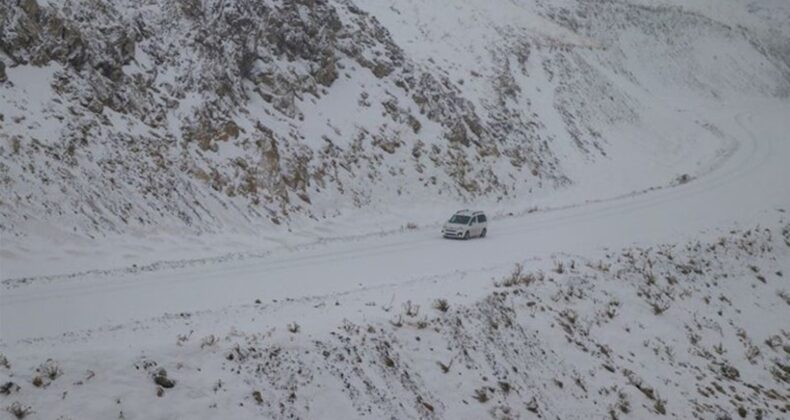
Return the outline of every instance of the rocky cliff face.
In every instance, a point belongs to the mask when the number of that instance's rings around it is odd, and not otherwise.
[[[504,199],[525,195],[537,188],[553,188],[572,181],[565,176],[556,148],[568,144],[580,155],[593,160],[607,155],[602,129],[612,124],[640,120],[639,104],[609,73],[638,81],[622,41],[622,32],[647,29],[657,36],[666,36],[667,54],[682,54],[683,42],[690,43],[700,22],[675,9],[653,10],[612,2],[570,2],[562,7],[536,5],[544,19],[592,41],[587,45],[574,44],[509,27],[497,28],[484,49],[484,66],[470,62],[467,69],[413,55],[391,35],[400,28],[386,27],[369,11],[379,7],[349,0],[256,1],[252,0],[131,0],[122,3],[102,0],[54,2],[14,0],[0,4],[0,96],[0,169],[3,194],[0,230],[24,234],[23,224],[34,219],[82,233],[122,232],[139,227],[173,226],[199,232],[260,223],[280,223],[294,217],[328,217],[350,208],[384,203],[406,196],[444,195],[460,199]],[[752,83],[769,94],[787,94],[787,66],[755,46],[756,55],[772,67]],[[531,103],[536,68],[540,69],[553,102],[548,108]],[[736,41],[748,39],[748,34],[712,25]],[[556,117],[563,123],[561,132],[545,124]]]
[[[409,60],[377,20],[350,3],[305,0],[281,3],[252,1],[194,1],[130,2],[121,6],[111,2],[74,2],[53,6],[26,0],[2,5],[3,31],[0,46],[10,67],[49,69],[35,84],[45,90],[36,122],[25,111],[33,107],[14,80],[9,82],[13,114],[3,131],[6,205],[28,207],[52,216],[75,211],[83,216],[76,229],[123,230],[126,223],[153,224],[175,217],[188,226],[214,228],[215,207],[229,207],[244,218],[279,220],[294,212],[312,214],[311,200],[325,190],[346,195],[359,206],[370,200],[376,184],[391,176],[419,178],[425,186],[459,195],[506,194],[516,187],[512,180],[502,182],[492,168],[503,153],[514,156],[512,172],[526,171],[534,185],[544,178],[555,184],[561,175],[542,161],[552,159],[541,139],[525,125],[519,142],[508,141],[500,126],[484,119],[452,81]],[[353,104],[376,115],[354,119],[355,107],[344,110],[350,123],[343,126],[306,111],[313,103],[329,103],[349,89],[341,85],[366,84],[378,92],[360,91]],[[346,185],[360,175],[373,183]],[[26,186],[38,191],[26,197],[18,193]],[[403,162],[390,162],[396,154]]]

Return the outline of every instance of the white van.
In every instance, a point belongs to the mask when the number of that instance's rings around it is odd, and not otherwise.
[[[442,233],[445,238],[453,238],[468,239],[474,237],[484,238],[487,233],[487,219],[484,213],[480,211],[460,210],[453,215],[443,226]]]

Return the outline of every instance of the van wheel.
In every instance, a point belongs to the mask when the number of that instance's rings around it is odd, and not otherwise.
[[[469,233],[469,231],[466,231],[464,234],[463,238],[464,240],[468,240],[470,236]]]
[[[487,233],[487,229],[484,228],[482,231],[480,236],[481,238],[485,238]]]

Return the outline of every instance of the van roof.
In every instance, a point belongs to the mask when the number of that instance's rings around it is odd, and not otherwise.
[[[483,211],[473,211],[468,209],[464,209],[456,212],[455,214],[464,215],[468,215],[472,216],[476,215],[483,214]]]

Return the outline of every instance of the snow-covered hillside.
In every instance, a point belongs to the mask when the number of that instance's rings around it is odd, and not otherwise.
[[[351,292],[281,300],[250,294],[248,303],[214,312],[181,312],[45,340],[32,340],[0,350],[0,376],[4,385],[0,402],[12,411],[31,411],[30,418],[122,418],[126,419],[295,418],[336,419],[367,418],[483,419],[550,418],[736,418],[782,418],[787,415],[790,378],[790,335],[786,321],[790,312],[790,290],[785,276],[790,272],[790,225],[784,215],[768,225],[730,232],[687,243],[617,249],[590,256],[562,254],[525,261],[515,269],[496,267]]]
[[[0,403],[7,417],[46,418],[447,418],[652,418],[664,415],[682,418],[781,418],[787,414],[788,344],[790,241],[788,180],[790,148],[782,118],[790,111],[790,104],[775,102],[763,108],[752,105],[734,114],[732,127],[720,119],[726,130],[739,133],[735,150],[712,171],[689,183],[629,196],[491,220],[491,234],[483,240],[445,242],[432,227],[279,250],[266,255],[247,255],[46,277],[5,280],[0,287]]]
[[[234,232],[253,238],[376,212],[408,214],[382,223],[392,229],[411,221],[423,223],[438,216],[423,209],[449,210],[472,200],[492,207],[525,209],[560,188],[595,181],[612,195],[668,184],[681,174],[695,175],[728,147],[729,134],[709,120],[702,107],[716,107],[744,97],[787,98],[790,87],[787,44],[789,11],[779,2],[736,3],[712,16],[709,2],[652,5],[620,1],[434,1],[429,6],[414,0],[360,1],[66,1],[14,0],[0,4],[0,167],[3,196],[0,213],[6,263],[16,264],[10,254],[24,249],[57,253],[51,244],[96,243],[99,250],[121,238]]]
[[[790,118],[790,2],[775,0],[0,0],[0,419],[423,418],[427,419],[632,418],[785,418],[790,412]],[[483,208],[490,218],[486,238],[451,242],[439,237],[439,225],[458,207]]]

